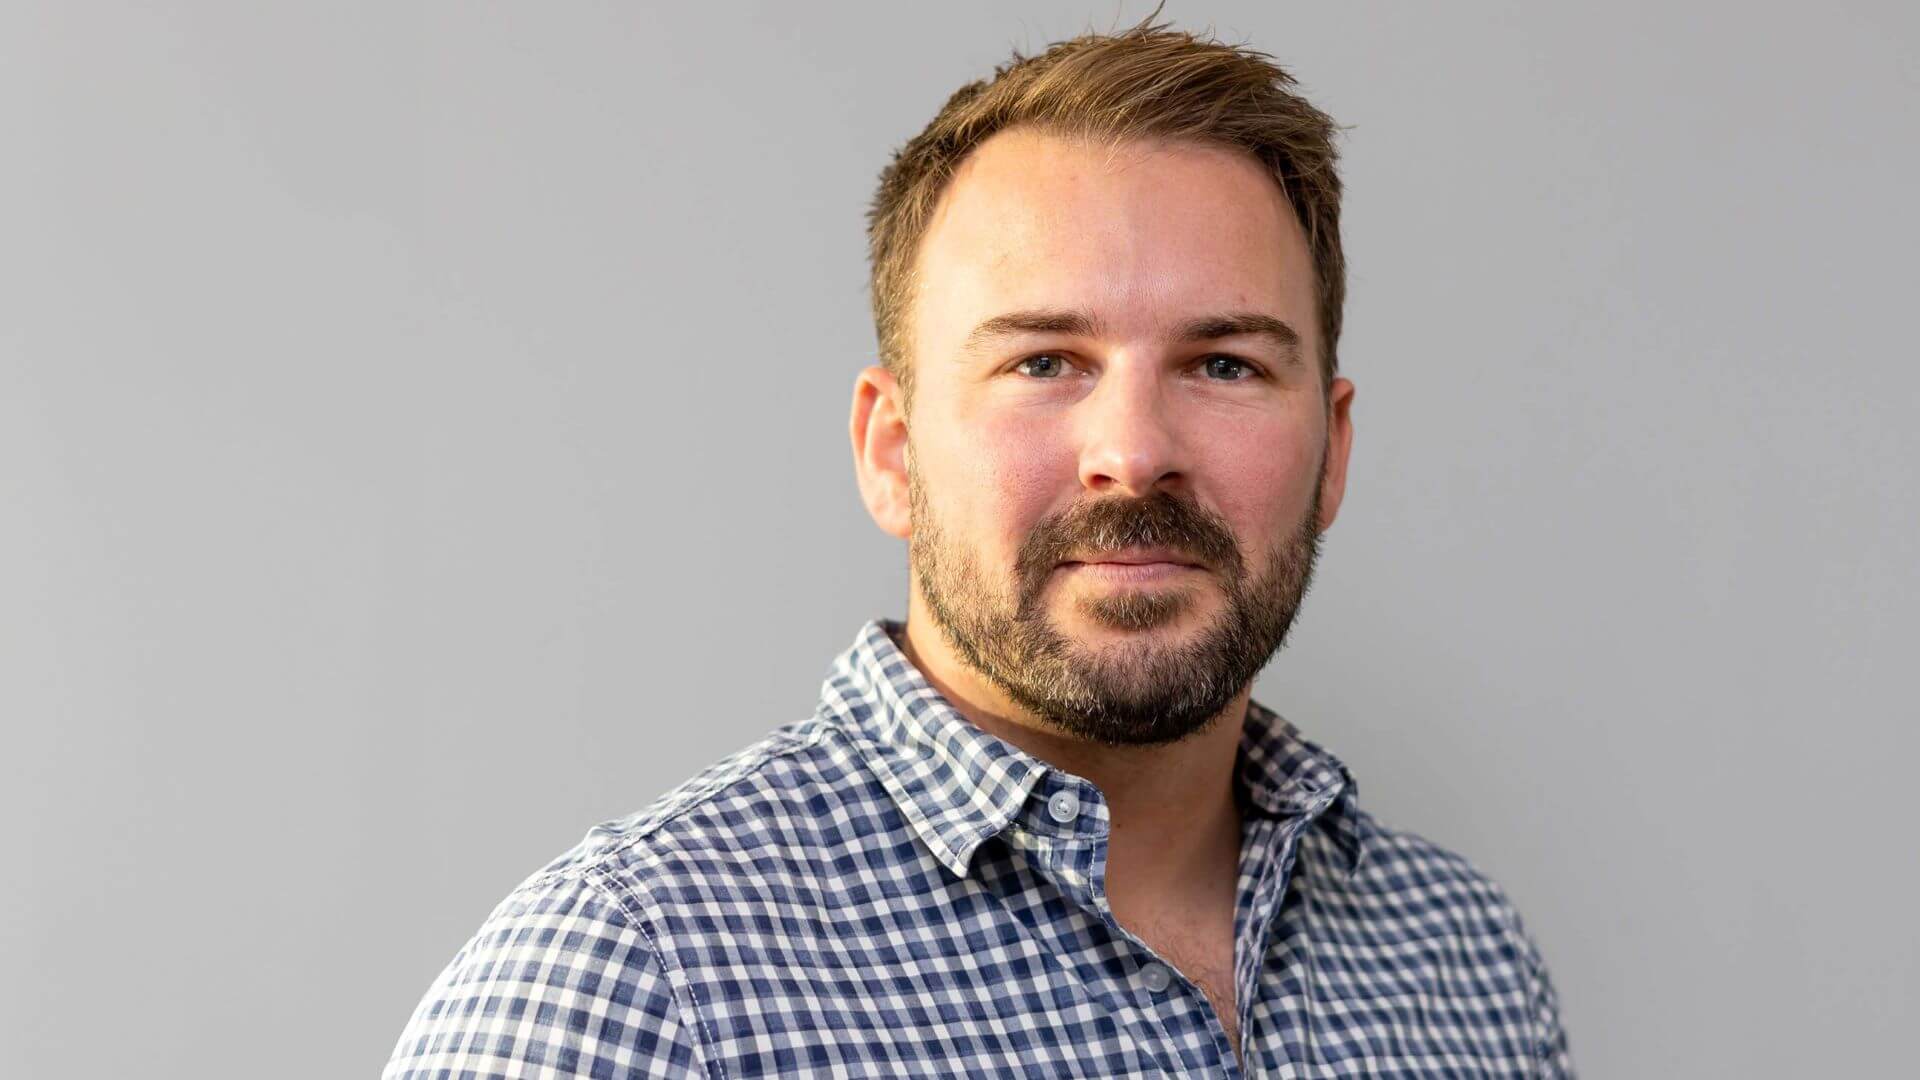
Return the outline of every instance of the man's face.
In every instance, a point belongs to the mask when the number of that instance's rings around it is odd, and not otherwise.
[[[1017,704],[1063,732],[1115,746],[1182,739],[1220,713],[1280,647],[1309,583],[1321,529],[1332,520],[1320,492],[1328,440],[1328,398],[1319,380],[1312,266],[1304,237],[1277,184],[1250,157],[1187,143],[1131,143],[1116,149],[1018,129],[986,141],[958,170],[923,241],[911,318],[916,386],[906,445],[914,586],[958,657]]]

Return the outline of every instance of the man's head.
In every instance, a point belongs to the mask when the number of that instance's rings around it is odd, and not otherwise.
[[[909,540],[915,609],[936,624],[959,662],[1011,704],[1068,734],[1117,745],[1181,739],[1221,712],[1281,645],[1310,580],[1320,532],[1330,526],[1344,491],[1352,384],[1333,375],[1343,281],[1331,121],[1287,90],[1292,81],[1262,56],[1143,26],[1114,37],[1083,37],[1001,68],[993,81],[963,88],[884,173],[872,220],[875,313],[883,363],[860,374],[852,425],[863,496],[880,525]]]
[[[1304,232],[1312,261],[1319,337],[1317,356],[1327,386],[1335,374],[1345,292],[1345,264],[1340,235],[1340,188],[1332,119],[1293,91],[1297,81],[1262,53],[1213,42],[1148,23],[1113,36],[1089,35],[1055,44],[1037,57],[1015,56],[989,79],[973,82],[956,91],[923,131],[903,145],[883,172],[868,218],[871,299],[881,360],[910,399],[913,383],[912,315],[916,296],[924,288],[917,275],[918,254],[929,226],[958,168],[981,144],[1005,131],[1026,127],[1111,146],[1137,141],[1199,142],[1239,150],[1263,166],[1285,193]]]

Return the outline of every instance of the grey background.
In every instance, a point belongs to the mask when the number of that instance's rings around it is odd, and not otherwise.
[[[0,832],[7,874],[0,923],[0,1070],[10,1075],[371,1075],[437,971],[513,884],[585,833],[810,707],[828,662],[867,617],[904,613],[904,553],[859,506],[844,428],[853,373],[871,357],[861,217],[879,167],[957,86],[1022,48],[1140,16],[1142,4],[390,5],[0,6]],[[1507,886],[1543,945],[1560,988],[1577,1060],[1590,1077],[1880,1075],[1904,1069],[1917,998],[1914,736],[1915,480],[1916,17],[1908,4],[1309,5],[1175,1],[1170,17],[1273,52],[1343,124],[1352,294],[1342,363],[1359,387],[1351,490],[1293,641],[1259,681],[1259,695],[1349,761],[1374,812],[1468,855]]]

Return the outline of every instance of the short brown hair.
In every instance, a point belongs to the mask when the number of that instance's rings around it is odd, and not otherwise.
[[[868,216],[871,299],[881,359],[911,401],[908,317],[917,252],[936,204],[962,161],[987,138],[1020,124],[1070,136],[1116,143],[1142,138],[1188,140],[1240,149],[1254,156],[1277,180],[1302,224],[1315,270],[1323,388],[1331,391],[1345,290],[1345,266],[1339,231],[1340,196],[1332,119],[1292,90],[1297,81],[1267,55],[1155,24],[1149,20],[1117,34],[1089,34],[1053,44],[1036,57],[1017,53],[990,78],[967,84],[953,94],[925,129],[901,147],[884,170]]]

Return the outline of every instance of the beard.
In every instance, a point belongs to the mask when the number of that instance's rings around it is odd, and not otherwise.
[[[1282,646],[1309,586],[1319,551],[1318,513],[1322,479],[1319,470],[1307,513],[1289,529],[1257,572],[1251,574],[1232,531],[1220,516],[1162,491],[1140,499],[1104,499],[1082,503],[1040,522],[1019,549],[1010,578],[989,574],[976,555],[978,548],[946,534],[931,511],[916,472],[907,466],[911,514],[910,564],[930,614],[963,662],[1042,722],[1068,735],[1108,746],[1142,746],[1174,742],[1207,728]],[[1063,631],[1042,603],[1042,593],[1063,561],[1132,547],[1165,547],[1203,565],[1224,591],[1226,606],[1213,619],[1181,640],[1161,640],[1145,632],[1171,625],[1206,599],[1206,580],[1111,588],[1069,597],[1083,619],[1128,634],[1128,640],[1102,647],[1085,646]]]

